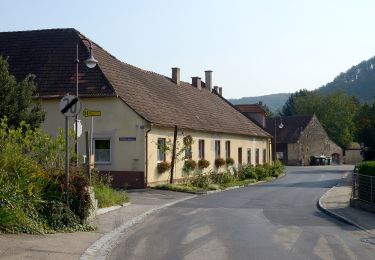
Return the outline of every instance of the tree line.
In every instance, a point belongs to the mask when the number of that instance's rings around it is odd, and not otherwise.
[[[371,106],[367,103],[363,104],[354,96],[350,96],[342,91],[337,91],[324,95],[317,91],[310,91],[303,89],[292,94],[286,102],[279,113],[283,116],[302,115],[310,115],[315,114],[331,139],[333,141],[344,149],[350,148],[352,142],[356,142],[363,143],[371,151],[375,151],[375,99]]]

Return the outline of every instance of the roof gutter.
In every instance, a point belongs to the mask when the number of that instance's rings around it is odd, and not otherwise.
[[[150,126],[149,128],[145,133],[145,158],[146,156],[145,161],[145,174],[144,187],[147,188],[148,184],[148,134],[152,129],[153,124],[151,123],[150,122]]]

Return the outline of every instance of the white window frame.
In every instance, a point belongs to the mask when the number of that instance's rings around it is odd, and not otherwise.
[[[161,149],[159,149],[159,140],[163,140],[164,142],[164,146],[166,146],[166,138],[158,138],[157,141],[157,162],[162,162],[166,161],[167,157],[166,159],[166,152],[161,151]],[[163,160],[159,160],[159,153],[162,153],[163,155]]]
[[[112,143],[111,138],[93,138],[93,153],[95,158],[95,162],[93,163],[100,165],[111,164],[112,162]],[[97,159],[95,155],[96,153],[96,141],[102,141],[100,140],[109,141],[110,146],[109,151],[109,161],[97,161]]]

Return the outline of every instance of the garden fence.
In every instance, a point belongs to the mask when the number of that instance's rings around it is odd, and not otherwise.
[[[358,199],[369,203],[375,205],[375,176],[363,175],[354,172],[353,177],[353,197],[354,199]]]

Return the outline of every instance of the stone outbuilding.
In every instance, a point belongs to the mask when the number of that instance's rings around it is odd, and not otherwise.
[[[288,116],[268,118],[266,120],[266,130],[274,136],[274,140],[276,140],[276,155],[285,165],[310,165],[310,156],[322,156],[331,157],[332,164],[341,164],[343,161],[342,157],[343,153],[342,149],[329,138],[326,132],[316,116],[312,115],[310,116]],[[274,142],[273,143],[273,152],[274,150]],[[279,127],[281,123],[282,128]]]

